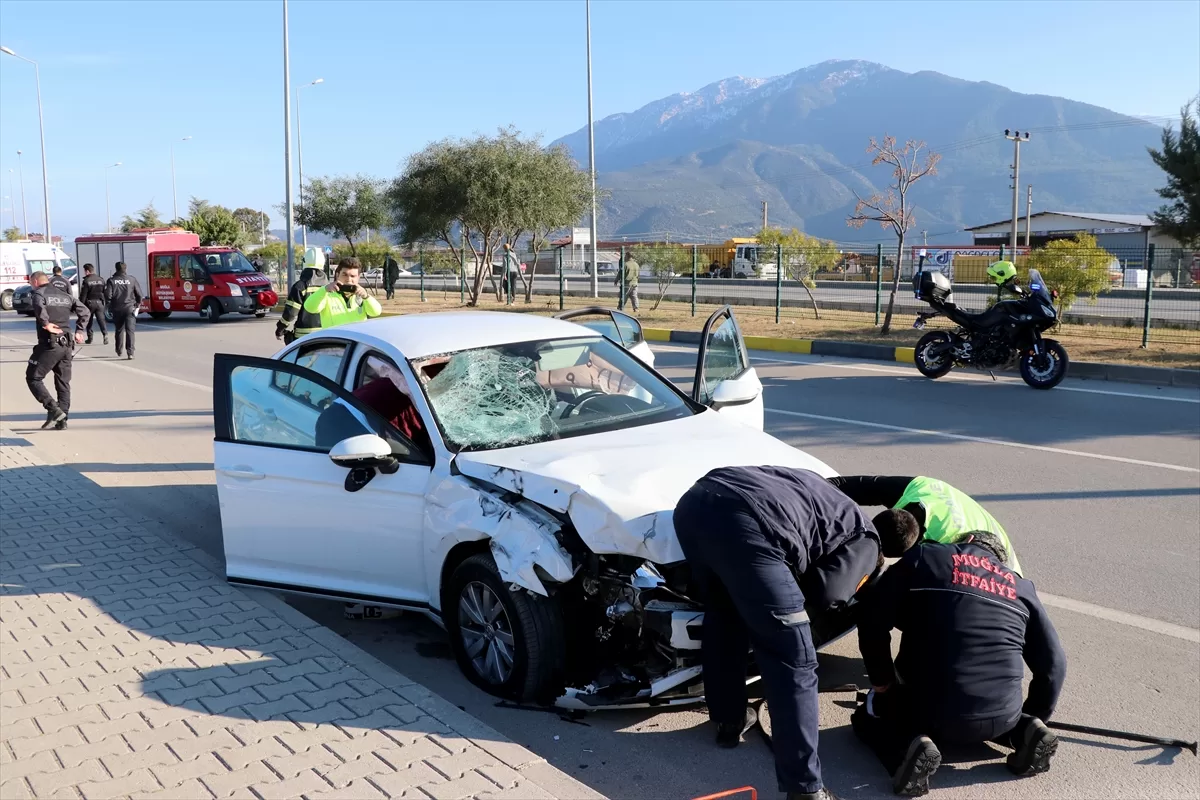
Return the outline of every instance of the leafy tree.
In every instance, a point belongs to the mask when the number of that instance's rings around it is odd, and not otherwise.
[[[296,222],[311,229],[345,239],[352,255],[357,255],[357,246],[354,240],[363,229],[383,229],[389,222],[383,194],[384,184],[376,179],[361,175],[351,177],[315,178],[307,181],[303,195],[304,201],[294,208]]]
[[[650,310],[657,310],[664,298],[666,293],[674,279],[682,275],[691,273],[693,262],[692,248],[676,245],[645,245],[632,248],[628,255],[641,266],[648,268],[655,279],[658,294]],[[621,280],[619,271],[616,280]]]
[[[272,241],[254,250],[254,255],[262,257],[266,262],[280,264],[286,259],[286,244],[281,241]]]
[[[1048,287],[1057,291],[1060,314],[1066,312],[1076,301],[1080,295],[1088,295],[1090,302],[1095,302],[1098,293],[1111,286],[1110,268],[1115,257],[1099,245],[1095,236],[1087,233],[1078,233],[1071,239],[1055,240],[1030,252],[1025,265],[1027,269],[1038,269]]]
[[[121,223],[121,231],[126,233],[136,229],[149,228],[159,228],[166,226],[152,202],[141,209],[136,216],[125,215]]]
[[[386,256],[393,251],[390,243],[384,237],[375,237],[369,242],[360,242],[353,249],[348,242],[336,242],[332,245],[334,258],[339,259],[349,256],[356,256],[360,261],[364,270],[375,267],[382,267]]]
[[[11,242],[20,240],[21,236],[21,232],[20,228],[15,226],[4,229],[3,233],[4,241]]]
[[[244,237],[240,226],[230,210],[222,206],[212,206],[205,201],[193,198],[189,206],[190,215],[188,219],[179,221],[183,228],[199,235],[201,246],[241,246]]]
[[[854,212],[846,221],[851,227],[860,228],[868,221],[879,222],[883,228],[892,230],[898,236],[898,255],[881,335],[889,334],[902,267],[905,236],[915,222],[915,216],[908,200],[908,190],[923,177],[936,174],[940,155],[928,151],[922,159],[921,151],[926,147],[924,142],[908,140],[902,149],[898,148],[895,137],[885,135],[881,143],[873,137],[869,140],[868,153],[874,154],[872,165],[887,164],[893,168],[892,177],[895,182],[884,194],[877,192],[865,199],[856,194],[857,202]]]
[[[1181,111],[1181,123],[1178,135],[1170,127],[1162,132],[1162,150],[1148,149],[1151,158],[1168,176],[1167,185],[1158,191],[1159,196],[1170,201],[1151,214],[1151,218],[1163,233],[1177,240],[1186,247],[1200,246],[1200,123],[1192,110],[1192,102],[1200,103],[1200,98],[1185,105]]]
[[[785,232],[782,228],[765,227],[756,235],[760,244],[759,263],[774,263],[781,245],[783,254],[783,273],[785,278],[798,281],[805,289],[809,297],[816,319],[820,318],[816,300],[811,291],[815,286],[814,275],[822,269],[831,269],[838,263],[840,255],[833,242],[809,236],[795,228]]]
[[[500,130],[495,137],[480,136],[469,140],[436,141],[411,157],[388,191],[388,205],[406,243],[439,241],[447,246],[455,262],[467,251],[474,265],[469,304],[477,305],[486,278],[499,301],[501,290],[493,269],[502,241],[513,245],[528,235],[535,254],[544,247],[549,231],[574,223],[590,201],[590,183],[580,204],[578,170],[563,150],[542,151],[537,139],[527,140],[512,128]],[[527,301],[532,295],[532,273],[525,280]]]
[[[263,230],[269,230],[270,218],[264,212],[246,207],[241,207],[231,213],[246,233],[246,238],[250,241],[261,240]]]

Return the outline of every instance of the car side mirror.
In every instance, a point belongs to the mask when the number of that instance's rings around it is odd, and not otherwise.
[[[752,402],[761,395],[761,383],[755,378],[753,371],[748,371],[738,378],[726,380],[718,384],[712,395],[711,408],[718,409],[722,407],[741,405]]]
[[[398,459],[393,455],[390,445],[382,438],[374,434],[363,434],[340,441],[330,450],[329,457],[336,465],[350,469],[362,468],[367,469],[379,468],[385,470],[396,465]]]

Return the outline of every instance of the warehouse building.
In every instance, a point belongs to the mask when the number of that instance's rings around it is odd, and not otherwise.
[[[1143,215],[1047,211],[1032,214],[1029,220],[1029,245],[1036,248],[1054,240],[1071,238],[1078,233],[1088,233],[1096,236],[1099,246],[1114,252],[1144,251],[1150,243],[1158,249],[1181,247],[1178,242],[1160,233],[1148,216]],[[980,246],[1007,243],[1011,233],[1011,218],[996,222],[969,228],[965,231],[973,235],[975,245]],[[1024,246],[1026,241],[1026,217],[1021,217],[1018,222],[1018,244]]]

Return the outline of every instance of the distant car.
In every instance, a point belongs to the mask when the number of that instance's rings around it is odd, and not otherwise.
[[[12,294],[12,307],[17,313],[28,316],[33,316],[32,297],[32,287],[28,284],[15,288]],[[71,295],[78,299],[77,271],[76,267],[69,267],[63,270],[64,276],[71,282]]]

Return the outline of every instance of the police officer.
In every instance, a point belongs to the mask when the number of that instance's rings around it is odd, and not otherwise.
[[[63,270],[61,266],[55,265],[52,270],[52,275],[49,280],[49,282],[69,294],[71,293],[71,284],[63,275]]]
[[[321,326],[319,314],[304,310],[303,305],[308,296],[321,287],[325,279],[324,271],[316,267],[307,267],[302,270],[300,278],[290,287],[284,309],[276,328],[276,338],[281,339],[287,344],[309,333],[320,330]]]
[[[134,336],[137,316],[143,297],[139,283],[135,277],[128,274],[125,263],[120,261],[115,263],[115,272],[106,282],[105,296],[113,317],[116,353],[118,357],[125,353],[128,361],[134,358]]]
[[[771,716],[777,778],[781,789],[791,799],[828,800],[835,797],[823,784],[817,751],[819,723],[815,651],[808,614],[851,603],[856,591],[880,568],[880,553],[874,530],[858,506],[817,474],[807,470],[768,466],[719,468],[706,474],[680,499],[674,511],[674,527],[705,609],[702,636],[702,660],[707,704],[720,746],[733,747],[755,720],[748,706],[745,682],[750,644],[761,672]]]
[[[70,386],[72,367],[73,345],[84,341],[84,330],[90,315],[89,309],[55,284],[40,270],[30,276],[30,283],[34,288],[32,299],[38,339],[28,362],[26,373],[27,384],[34,397],[48,412],[43,428],[65,429],[71,401]],[[51,397],[43,382],[49,372],[53,372],[57,401]],[[77,315],[75,337],[63,331],[69,324],[71,312]]]
[[[942,760],[938,741],[966,744],[991,741],[1012,749],[1006,760],[1010,771],[1021,777],[1047,771],[1058,739],[1045,723],[1054,710],[1066,676],[1066,658],[1054,628],[1031,583],[1008,568],[1006,548],[997,536],[986,531],[964,533],[948,543],[921,540],[914,524],[906,537],[911,549],[860,595],[857,610],[860,650],[873,688],[851,718],[853,730],[873,749],[891,776],[893,791],[906,796],[923,796]],[[902,630],[898,656],[893,662],[890,630]],[[1022,703],[1024,665],[1033,673],[1026,698]]]
[[[89,310],[91,314],[87,327],[85,344],[91,344],[93,340],[92,324],[97,326],[102,335],[104,344],[108,344],[107,326],[105,318],[105,280],[95,274],[95,269],[92,264],[88,263],[83,266],[85,275],[79,289],[79,299]]]

